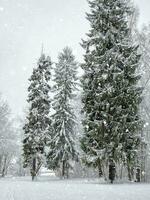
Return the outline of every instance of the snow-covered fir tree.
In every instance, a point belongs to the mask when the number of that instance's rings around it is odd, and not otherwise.
[[[123,0],[91,0],[89,3],[91,9],[91,13],[87,14],[87,19],[90,21],[91,29],[87,35],[87,39],[83,41],[82,45],[86,52],[84,56],[84,62],[82,66],[84,73],[82,80],[83,90],[83,109],[85,117],[83,123],[85,132],[81,141],[81,147],[85,154],[83,161],[87,164],[99,169],[99,176],[101,176],[103,172],[103,168],[111,165],[111,163],[119,164],[123,163],[127,167],[129,179],[131,179],[133,169],[138,163],[137,158],[137,154],[141,140],[140,129],[141,131],[142,123],[139,114],[139,105],[142,99],[141,96],[142,89],[137,86],[140,76],[136,73],[139,63],[140,55],[137,54],[138,47],[133,45],[131,41],[131,33],[128,20],[133,10],[129,5],[129,1]],[[108,176],[112,178],[111,174]],[[109,174],[111,171],[109,168]]]
[[[42,54],[37,64],[37,67],[33,69],[33,75],[32,73],[30,80],[29,78],[30,84],[30,85],[28,89],[29,94],[28,96],[29,110],[28,115],[26,118],[26,123],[24,127],[23,153],[24,161],[24,167],[29,167],[31,173],[32,179],[34,179],[43,163],[44,152],[44,148],[47,140],[47,136],[51,130],[51,122],[49,117],[50,107],[50,103],[51,101],[49,96],[50,88],[49,82],[51,78],[51,71],[52,63],[50,58],[48,55],[47,57],[43,54]]]
[[[73,112],[73,109],[71,105],[71,101],[74,95],[74,92],[76,88],[76,78],[77,64],[70,48],[66,47],[63,52],[59,54],[58,59],[58,64],[56,64],[55,73],[55,79],[54,77],[55,84],[54,88],[55,92],[53,106],[55,112],[52,116],[53,122],[53,135],[51,135],[48,145],[48,149],[47,160],[48,166],[50,169],[59,170],[61,171],[61,177],[68,177],[69,169],[71,167],[70,162],[71,160],[75,160],[77,157],[74,140],[75,134],[75,116]]]

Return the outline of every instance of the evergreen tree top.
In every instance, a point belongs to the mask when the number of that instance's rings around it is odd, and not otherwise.
[[[129,34],[130,36],[129,20],[129,16],[132,14],[133,10],[129,3],[131,1],[127,0],[89,0],[89,4],[91,8],[91,12],[87,14],[87,18],[90,22],[91,28],[90,32],[87,34],[88,38],[85,42],[83,39],[83,43],[82,45],[88,52],[87,45],[89,46],[94,44],[98,45],[104,41],[109,41],[110,43],[109,48],[111,48],[112,47],[114,43],[119,43],[122,39],[126,38],[130,39]]]
[[[76,78],[77,70],[77,63],[73,54],[71,48],[67,47],[65,48],[64,48],[62,52],[59,54],[58,58],[58,62],[56,65],[55,72],[55,76],[54,81],[56,82],[55,89],[57,90],[54,90],[60,94],[60,95],[62,94],[57,91],[63,91],[64,96],[65,94],[65,98],[69,97],[69,99],[72,95],[73,89],[77,88],[76,87],[76,83],[77,77]],[[64,92],[65,89],[66,92]]]

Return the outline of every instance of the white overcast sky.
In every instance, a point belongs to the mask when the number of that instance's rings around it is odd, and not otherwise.
[[[44,44],[45,52],[51,56],[52,60],[56,60],[58,52],[62,50],[67,45],[71,46],[79,62],[82,58],[83,51],[79,44],[79,43],[89,28],[88,22],[85,18],[85,13],[88,9],[88,5],[86,0],[0,0],[0,90],[12,109],[12,113],[16,114],[21,114],[26,104],[28,80],[33,68],[36,64],[37,58],[39,57],[42,43]],[[134,0],[139,7],[140,11],[140,15],[139,24],[148,23],[150,20],[150,0]]]

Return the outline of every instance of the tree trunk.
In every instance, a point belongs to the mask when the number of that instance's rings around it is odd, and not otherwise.
[[[98,166],[98,170],[99,178],[101,178],[103,176],[102,167],[100,163]]]
[[[0,174],[2,171],[2,163],[3,157],[4,156],[0,155]]]
[[[66,177],[68,180],[69,176],[69,165],[67,161],[66,166]]]
[[[128,177],[129,181],[133,181],[134,173],[134,172],[133,168],[128,165],[127,167],[128,171]]]
[[[137,168],[136,171],[136,182],[141,182],[141,172],[140,168]]]
[[[115,164],[112,160],[109,165],[109,179],[111,182],[112,184],[114,182],[116,173],[116,171]]]
[[[121,165],[120,174],[120,179],[124,178],[123,177],[123,165]]]
[[[6,169],[7,156],[5,156],[4,159],[4,161],[2,169],[2,177],[5,177]]]
[[[63,159],[62,166],[62,178],[66,177],[65,176],[65,161]]]
[[[34,181],[36,176],[36,158],[33,158],[32,169],[31,171],[32,181]]]
[[[127,168],[128,170],[128,177],[129,181],[132,181],[131,172],[129,165]]]

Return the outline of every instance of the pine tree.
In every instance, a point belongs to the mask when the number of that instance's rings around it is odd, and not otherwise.
[[[49,141],[48,146],[49,151],[47,157],[48,168],[56,170],[61,170],[61,176],[64,177],[68,177],[68,171],[71,166],[70,165],[70,160],[75,160],[77,157],[77,155],[74,142],[75,132],[75,116],[73,112],[73,109],[71,105],[71,101],[73,97],[73,93],[76,87],[76,76],[77,64],[70,48],[66,47],[63,51],[63,52],[59,54],[58,61],[59,59],[57,66],[56,64],[55,73],[55,85],[54,87],[55,93],[53,105],[53,110],[54,108],[55,113],[52,117],[53,121],[53,134]]]
[[[28,115],[26,119],[26,123],[24,127],[24,134],[25,134],[23,142],[23,151],[24,163],[24,167],[29,167],[30,169],[31,174],[33,181],[36,176],[40,168],[43,163],[44,153],[44,149],[47,139],[47,137],[51,129],[51,122],[49,117],[50,107],[50,101],[51,103],[49,96],[50,87],[49,82],[51,78],[51,65],[52,65],[50,57],[47,57],[43,54],[42,54],[37,64],[37,67],[35,68],[34,69],[30,79],[29,78],[30,84],[30,85],[28,89],[29,95],[28,94],[29,111]]]
[[[82,80],[83,92],[83,111],[85,115],[85,119],[83,122],[85,132],[81,141],[81,147],[85,154],[84,161],[87,164],[99,169],[99,176],[102,176],[102,168],[110,165],[112,163],[123,163],[128,167],[129,177],[131,180],[131,172],[137,161],[137,154],[140,142],[141,141],[140,132],[142,124],[139,114],[139,105],[142,99],[141,96],[142,89],[137,86],[140,76],[136,74],[139,63],[140,55],[137,53],[138,47],[131,44],[131,32],[129,26],[128,20],[133,11],[126,0],[93,0],[89,2],[91,13],[86,15],[90,23],[91,27],[91,31],[87,34],[88,38],[83,41],[82,45],[86,52],[82,66],[84,73]]]

